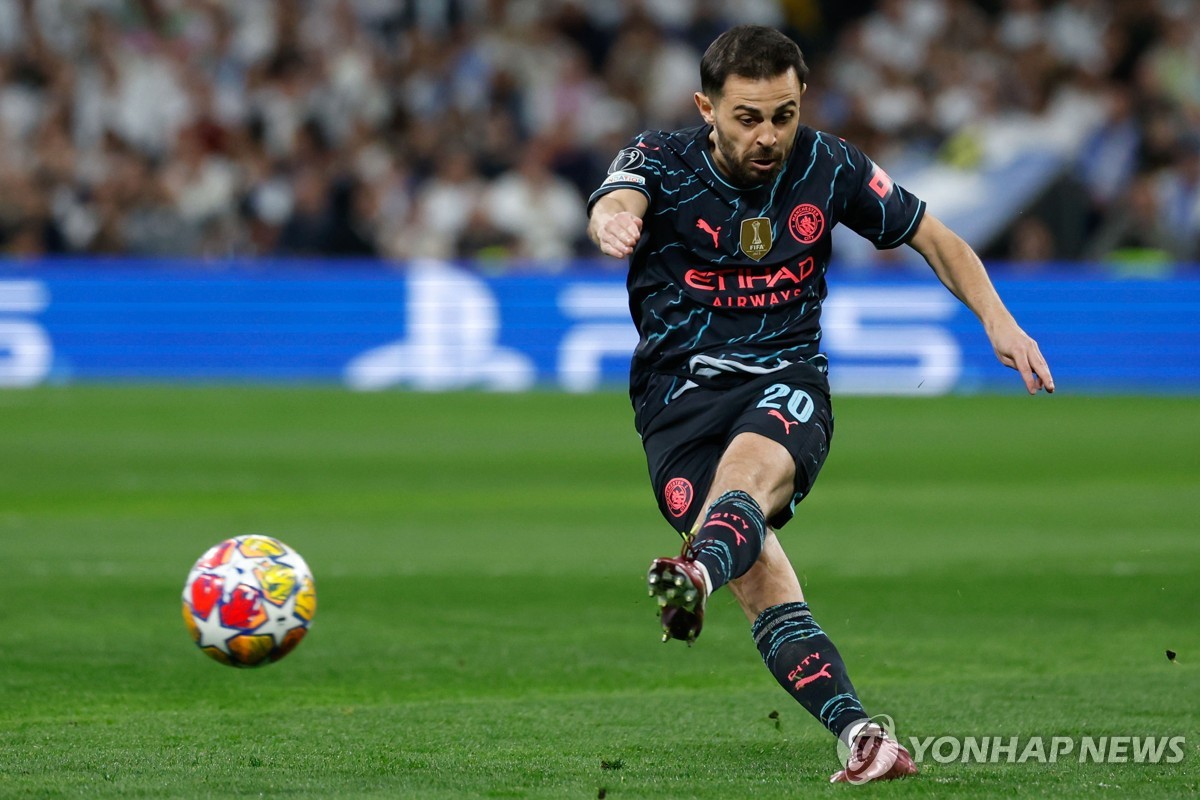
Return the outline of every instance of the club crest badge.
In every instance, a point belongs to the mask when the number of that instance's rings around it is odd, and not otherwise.
[[[689,510],[693,497],[693,486],[686,478],[675,477],[668,482],[664,490],[664,499],[668,510],[672,517],[680,518]]]
[[[770,221],[766,216],[742,220],[740,231],[740,248],[747,256],[756,261],[761,260],[771,249],[773,242],[772,226]]]
[[[789,229],[793,237],[802,244],[812,244],[819,239],[825,228],[824,216],[819,208],[811,204],[801,204],[794,209],[789,219]]]

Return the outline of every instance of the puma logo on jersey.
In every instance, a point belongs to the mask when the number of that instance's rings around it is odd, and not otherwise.
[[[722,229],[721,225],[714,229],[703,219],[697,219],[696,227],[706,232],[712,237],[714,249],[719,249],[719,234]]]
[[[777,410],[770,410],[767,415],[775,417],[783,423],[785,427],[785,435],[790,434],[790,427],[794,425],[798,425],[799,421],[789,421]]]

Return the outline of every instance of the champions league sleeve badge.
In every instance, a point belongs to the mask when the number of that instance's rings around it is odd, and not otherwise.
[[[629,147],[621,150],[611,163],[608,169],[608,174],[613,174],[631,171],[643,166],[645,162],[645,156],[641,149],[634,147]]]

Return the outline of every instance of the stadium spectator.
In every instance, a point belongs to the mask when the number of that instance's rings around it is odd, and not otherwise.
[[[1180,238],[1182,248],[1179,258],[1185,260],[1200,258],[1200,132],[1182,139],[1179,143],[1177,157],[1169,169],[1165,170],[1158,176],[1154,188],[1165,223]]]
[[[441,153],[435,174],[423,183],[416,196],[414,218],[408,232],[406,244],[401,244],[397,255],[445,258],[458,256],[459,239],[475,215],[486,188],[486,184],[470,152],[462,147],[450,147]]]
[[[576,250],[586,224],[585,206],[575,187],[551,171],[552,145],[548,140],[533,140],[526,146],[517,167],[496,178],[482,201],[482,212],[493,228],[510,236],[513,242],[513,256],[549,264],[563,265]]]
[[[1043,220],[1036,217],[1026,217],[1021,219],[1014,225],[1006,255],[1008,260],[1019,265],[1039,264],[1048,262],[1056,258],[1054,234]]]
[[[1169,223],[1156,188],[1156,179],[1153,173],[1142,173],[1135,178],[1117,210],[1108,217],[1090,245],[1088,256],[1097,260],[1131,264],[1162,266],[1174,261],[1185,260],[1192,255],[1180,231]]]
[[[1130,182],[1136,168],[1143,135],[1136,113],[1135,98],[1129,87],[1115,85],[1108,92],[1106,118],[1088,139],[1079,156],[1077,164],[1080,179],[1090,195],[1093,214],[1098,216],[1115,202]]]

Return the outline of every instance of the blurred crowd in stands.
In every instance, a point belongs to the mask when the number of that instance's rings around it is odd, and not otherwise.
[[[913,152],[970,170],[976,141],[993,121],[1013,114],[1038,116],[1066,92],[1085,97],[1103,112],[1053,187],[985,248],[992,258],[1024,262],[1142,254],[1174,260],[1200,260],[1200,16],[1194,0],[452,0],[0,0],[0,252],[10,257],[85,254],[227,257],[270,255],[380,257],[398,262],[422,256],[477,258],[487,265],[527,259],[551,269],[576,255],[596,255],[584,239],[586,197],[602,179],[615,153],[639,130],[697,125],[698,58],[710,41],[731,24],[753,22],[778,26],[802,44],[812,69],[803,120],[855,142],[881,163]]]

